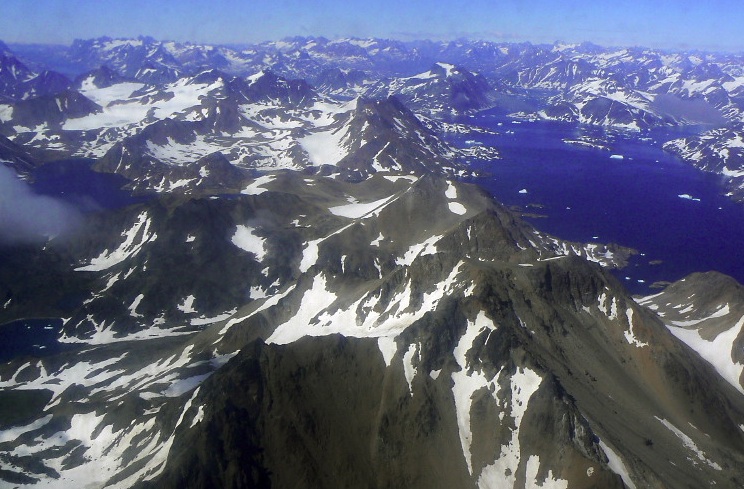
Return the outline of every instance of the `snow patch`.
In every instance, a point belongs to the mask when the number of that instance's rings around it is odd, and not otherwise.
[[[485,467],[481,473],[478,480],[479,487],[497,488],[506,487],[514,487],[516,480],[516,476],[522,457],[520,449],[519,434],[524,414],[533,395],[540,387],[542,380],[541,376],[528,368],[519,368],[510,380],[511,398],[511,417],[513,418],[515,427],[511,439],[507,445],[501,447],[500,455],[493,463]],[[505,406],[500,406],[503,410]]]
[[[199,405],[197,413],[191,423],[190,428],[192,428],[197,424],[203,420],[204,416],[204,405]]]
[[[128,308],[132,317],[143,317],[142,314],[137,313],[136,310],[144,296],[144,294],[139,294]]]
[[[445,192],[445,196],[449,199],[452,200],[457,199],[457,195],[458,195],[457,189],[452,183],[452,182],[447,181],[448,187]]]
[[[376,211],[378,211],[391,201],[393,197],[392,196],[377,200],[377,201],[366,203],[353,203],[340,206],[330,207],[329,210],[334,215],[353,219],[357,219],[363,217],[367,217]]]
[[[626,314],[628,322],[628,330],[624,331],[624,335],[629,344],[634,345],[639,348],[649,346],[648,343],[643,342],[638,339],[634,334],[633,329],[633,311],[631,307],[626,310]]]
[[[379,247],[380,243],[383,241],[384,237],[382,233],[380,232],[379,236],[374,240],[370,243],[370,246]]]
[[[436,243],[443,238],[442,234],[431,237],[422,243],[411,246],[402,258],[396,258],[396,264],[400,266],[410,266],[418,256],[423,256],[437,253]]]
[[[568,480],[553,478],[552,470],[548,470],[546,477],[542,483],[538,483],[537,478],[540,465],[539,456],[533,455],[528,458],[525,471],[526,482],[525,485],[525,489],[568,489]]]
[[[458,215],[463,215],[467,213],[467,210],[465,206],[458,202],[449,202],[448,204],[450,212],[451,212]]]
[[[43,427],[50,422],[53,416],[49,414],[27,425],[16,427],[11,427],[0,431],[0,443],[12,442],[25,433],[33,431]]]
[[[170,384],[167,389],[162,392],[163,395],[167,397],[177,397],[197,387],[212,374],[210,373],[191,377],[184,379],[180,379]]]
[[[392,182],[396,182],[399,180],[407,180],[411,182],[411,183],[415,183],[418,179],[419,178],[414,176],[408,175],[385,175],[382,177]]]
[[[397,345],[393,337],[382,336],[378,338],[378,346],[383,356],[384,361],[387,367],[391,365],[393,357],[397,351]]]
[[[708,459],[703,451],[699,449],[692,439],[668,421],[655,416],[655,418],[665,426],[669,430],[677,436],[683,443],[686,448],[694,453],[700,461],[705,463],[715,470],[721,471],[722,467],[718,464]]]
[[[480,311],[475,321],[468,321],[466,329],[453,352],[456,363],[460,366],[460,370],[450,374],[454,384],[452,390],[454,398],[460,441],[469,471],[472,476],[472,456],[470,448],[472,440],[472,432],[470,420],[470,412],[473,394],[479,390],[490,385],[494,387],[496,378],[489,379],[481,372],[476,370],[468,371],[467,353],[471,349],[476,338],[486,330],[494,330],[495,327],[484,311]]]
[[[319,245],[327,239],[344,231],[353,225],[353,222],[339,229],[325,237],[309,241],[304,243],[303,254],[299,268],[302,273],[306,273],[317,261],[319,257]]]
[[[255,179],[254,181],[241,191],[241,194],[254,195],[258,195],[268,191],[264,186],[265,185],[274,181],[276,177],[275,175],[265,175]]]
[[[239,248],[255,255],[257,261],[261,262],[265,258],[266,252],[266,239],[255,234],[255,229],[244,225],[238,225],[234,234],[231,239],[232,243]]]
[[[97,257],[92,259],[88,265],[75,268],[75,271],[101,271],[112,267],[137,254],[146,243],[155,240],[157,236],[154,232],[150,232],[151,221],[148,216],[147,212],[143,211],[138,215],[137,220],[131,228],[123,232],[121,236],[125,238],[116,250],[111,251],[105,250]]]
[[[744,388],[739,381],[744,370],[744,365],[733,361],[732,355],[734,343],[741,333],[744,326],[744,316],[742,316],[735,325],[728,330],[721,333],[711,340],[704,339],[697,330],[690,330],[666,324],[671,333],[698,353],[704,359],[709,362],[724,379],[744,394]]]
[[[318,336],[315,326],[318,323],[317,316],[325,309],[335,302],[338,298],[336,294],[327,288],[327,280],[324,274],[320,274],[313,278],[312,286],[304,292],[300,306],[298,310],[292,318],[277,327],[270,337],[266,341],[267,343],[284,344],[292,343],[304,336]]]
[[[412,397],[413,395],[412,383],[418,369],[414,366],[414,362],[419,360],[418,344],[412,343],[409,348],[406,352],[403,357],[404,374],[409,387],[409,391]]]
[[[608,467],[616,474],[620,475],[625,485],[630,489],[637,489],[632,479],[628,470],[620,456],[603,441],[599,440],[600,447],[604,452],[608,460]]]
[[[708,316],[701,318],[692,320],[682,321],[671,321],[672,325],[680,327],[686,327],[693,326],[708,320],[722,317],[728,315],[730,312],[730,308],[728,303],[727,303],[716,311]],[[679,311],[681,313],[685,313],[693,311],[693,306],[691,305],[686,308]]]
[[[195,299],[195,295],[188,295],[181,304],[177,305],[177,309],[185,314],[189,314],[197,312],[197,310],[193,308],[193,306]]]
[[[215,316],[211,317],[207,317],[203,316],[198,318],[194,318],[189,321],[192,326],[201,326],[211,324],[222,321],[226,320],[232,316],[238,309],[234,309],[228,312]]]

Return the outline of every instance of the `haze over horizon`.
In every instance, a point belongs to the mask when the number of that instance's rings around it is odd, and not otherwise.
[[[0,38],[7,43],[70,44],[73,40],[109,36],[114,38],[148,36],[158,39],[213,44],[239,44],[275,40],[290,36],[371,37],[411,40],[421,39],[448,40],[463,38],[511,42],[553,43],[557,41],[571,43],[588,41],[605,46],[637,46],[679,50],[690,49],[737,52],[744,51],[744,12],[731,0],[716,0],[706,3],[686,1],[681,2],[628,0],[609,3],[574,0],[560,2],[507,0],[499,1],[475,0],[464,5],[454,5],[450,2],[414,0],[400,4],[391,0],[301,2],[297,0],[243,2],[235,0],[219,0],[204,2],[196,0],[147,2],[143,0],[122,1],[102,0],[42,0],[32,3],[21,0],[5,0],[0,8]]]

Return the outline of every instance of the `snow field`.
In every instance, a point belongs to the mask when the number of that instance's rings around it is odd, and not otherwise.
[[[299,140],[302,147],[307,153],[310,161],[314,166],[329,165],[335,165],[348,154],[348,150],[343,142],[350,140],[349,126],[343,126],[332,130],[315,132]]]

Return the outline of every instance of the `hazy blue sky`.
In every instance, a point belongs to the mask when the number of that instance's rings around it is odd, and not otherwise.
[[[466,37],[492,40],[546,42],[561,40],[571,42],[588,40],[603,45],[637,45],[672,48],[696,48],[712,50],[744,51],[744,10],[740,1],[726,0],[679,1],[659,0],[571,0],[559,1],[537,0],[475,0],[464,2],[437,0],[334,0],[328,1],[306,0],[241,1],[233,0],[0,0],[0,39],[9,42],[51,42],[69,44],[73,39],[103,36],[122,37],[150,35],[158,39],[215,43],[239,43],[278,39],[292,35],[320,35],[328,37],[385,37],[405,40],[426,38],[447,39]]]

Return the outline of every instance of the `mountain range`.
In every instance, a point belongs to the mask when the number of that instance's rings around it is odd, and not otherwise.
[[[208,46],[141,39],[100,38],[63,47],[3,46],[0,62],[0,159],[29,190],[52,168],[65,175],[57,194],[42,203],[67,201],[70,182],[100,181],[102,199],[77,208],[66,226],[0,242],[0,324],[13,348],[0,366],[0,478],[7,487],[303,487],[664,488],[741,487],[744,482],[744,297],[740,283],[716,272],[693,274],[647,297],[631,296],[610,271],[624,266],[635,251],[613,244],[571,242],[538,230],[477,186],[463,182],[470,158],[498,158],[498,147],[457,148],[446,136],[487,130],[467,122],[476,111],[495,110],[519,119],[539,119],[636,133],[701,168],[724,176],[732,199],[741,197],[739,141],[742,61],[734,56],[564,45],[300,38],[240,47]],[[659,127],[680,132],[680,138],[663,141],[652,139]],[[124,185],[125,203],[106,203]],[[15,232],[1,221],[0,238]]]
[[[306,37],[234,47],[168,42],[143,37],[136,39],[98,39],[77,41],[68,47],[5,46],[0,71],[5,102],[0,108],[4,134],[16,134],[20,142],[55,148],[78,155],[102,153],[102,140],[115,141],[145,125],[193,107],[201,94],[187,88],[204,71],[222,72],[226,81],[230,77],[247,78],[263,71],[286,81],[305,79],[318,95],[346,101],[361,96],[372,100],[396,96],[421,117],[439,119],[497,106],[520,117],[556,120],[615,129],[647,132],[659,127],[704,128],[699,137],[683,133],[664,147],[699,168],[722,175],[732,199],[740,200],[742,159],[726,155],[736,148],[742,117],[742,60],[735,55],[708,53],[676,53],[640,48],[605,49],[588,43],[543,45],[494,43],[482,41],[408,42],[378,39],[329,39]],[[175,102],[146,119],[147,109],[162,98]],[[76,145],[67,148],[64,141],[72,130]],[[101,121],[83,117],[102,111]],[[50,116],[33,116],[51,109]],[[51,117],[57,104],[59,114]]]

